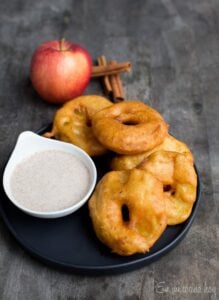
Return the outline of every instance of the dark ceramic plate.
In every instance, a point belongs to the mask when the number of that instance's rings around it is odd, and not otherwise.
[[[140,254],[127,257],[122,257],[118,255],[114,254],[97,239],[93,231],[91,222],[88,213],[87,205],[85,205],[75,213],[65,217],[56,219],[42,219],[30,216],[22,212],[11,203],[6,196],[1,185],[0,212],[3,219],[10,232],[16,239],[31,255],[52,266],[82,274],[91,275],[112,274],[124,272],[136,269],[152,262],[158,259],[163,255],[171,250],[181,241],[188,231],[192,224],[200,201],[200,182],[198,176],[197,199],[194,205],[192,213],[189,219],[182,224],[176,226],[168,227],[160,238],[150,250],[148,254],[140,255]],[[110,157],[106,156],[95,160],[99,178],[107,171],[106,166]],[[36,132],[40,134],[49,129],[50,125],[44,127]]]

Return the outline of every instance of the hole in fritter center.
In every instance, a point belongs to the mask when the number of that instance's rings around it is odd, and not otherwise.
[[[172,188],[171,185],[164,185],[163,190],[164,192],[168,192],[171,191]]]
[[[174,187],[173,187],[170,185],[164,185],[163,187],[163,191],[168,193],[173,196],[175,195],[175,191]]]
[[[91,127],[92,125],[91,120],[89,119],[87,119],[86,123],[87,127]]]
[[[123,204],[121,209],[122,213],[122,218],[124,222],[129,222],[130,220],[129,209],[127,205],[125,204]]]
[[[123,125],[125,125],[130,126],[137,125],[140,123],[135,120],[128,120],[123,122],[122,121]]]

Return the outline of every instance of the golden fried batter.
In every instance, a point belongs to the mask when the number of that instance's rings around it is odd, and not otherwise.
[[[106,174],[98,184],[93,195],[89,201],[89,209],[95,231],[98,238],[116,253],[123,255],[131,255],[135,253],[144,253],[148,251],[161,235],[165,229],[167,220],[165,206],[164,196],[162,183],[149,173],[143,170],[134,169],[129,171],[113,171]]]
[[[145,170],[149,172],[159,180],[163,183],[163,188],[166,200],[167,220],[168,225],[173,225],[178,224],[183,222],[190,216],[192,209],[194,203],[196,199],[197,177],[193,164],[190,158],[186,155],[175,152],[166,151],[162,151],[154,152],[141,163],[137,168]]]
[[[56,113],[54,119],[52,131],[45,134],[44,136],[49,137],[54,137],[59,140],[69,142],[81,148],[86,151],[89,155],[94,156],[101,155],[106,152],[106,148],[100,144],[93,134],[91,127],[91,119],[94,114],[103,108],[108,107],[113,104],[105,98],[100,96],[93,95],[89,96],[82,96],[74,99],[68,102],[61,107]]]
[[[121,154],[137,154],[151,149],[162,142],[167,134],[167,125],[159,113],[152,108],[139,101],[128,101],[124,102],[118,103],[110,107],[104,109],[95,114],[92,119],[92,129],[97,139],[107,148]]]
[[[138,164],[139,164],[147,157],[151,154],[155,152],[160,150],[171,151],[182,153],[183,153],[192,161],[193,161],[193,157],[191,152],[187,145],[168,134],[165,138],[163,142],[159,145],[155,147],[151,150],[144,152],[140,154],[132,155],[120,155],[113,158],[111,162],[111,169],[114,170],[126,170],[135,168]]]

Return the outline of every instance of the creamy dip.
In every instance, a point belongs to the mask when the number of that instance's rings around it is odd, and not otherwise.
[[[20,162],[15,168],[12,174],[10,182],[12,193],[17,203],[28,209],[35,211],[44,212],[56,211],[70,207],[81,200],[85,195],[89,188],[90,178],[89,172],[84,162],[74,155],[63,151],[51,150],[38,152]]]

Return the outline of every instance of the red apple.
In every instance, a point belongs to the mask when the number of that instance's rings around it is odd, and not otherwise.
[[[45,101],[53,103],[63,103],[76,97],[81,95],[90,81],[92,61],[88,52],[80,46],[63,39],[59,41],[49,41],[39,46],[34,53],[32,58],[30,76],[34,88]]]

